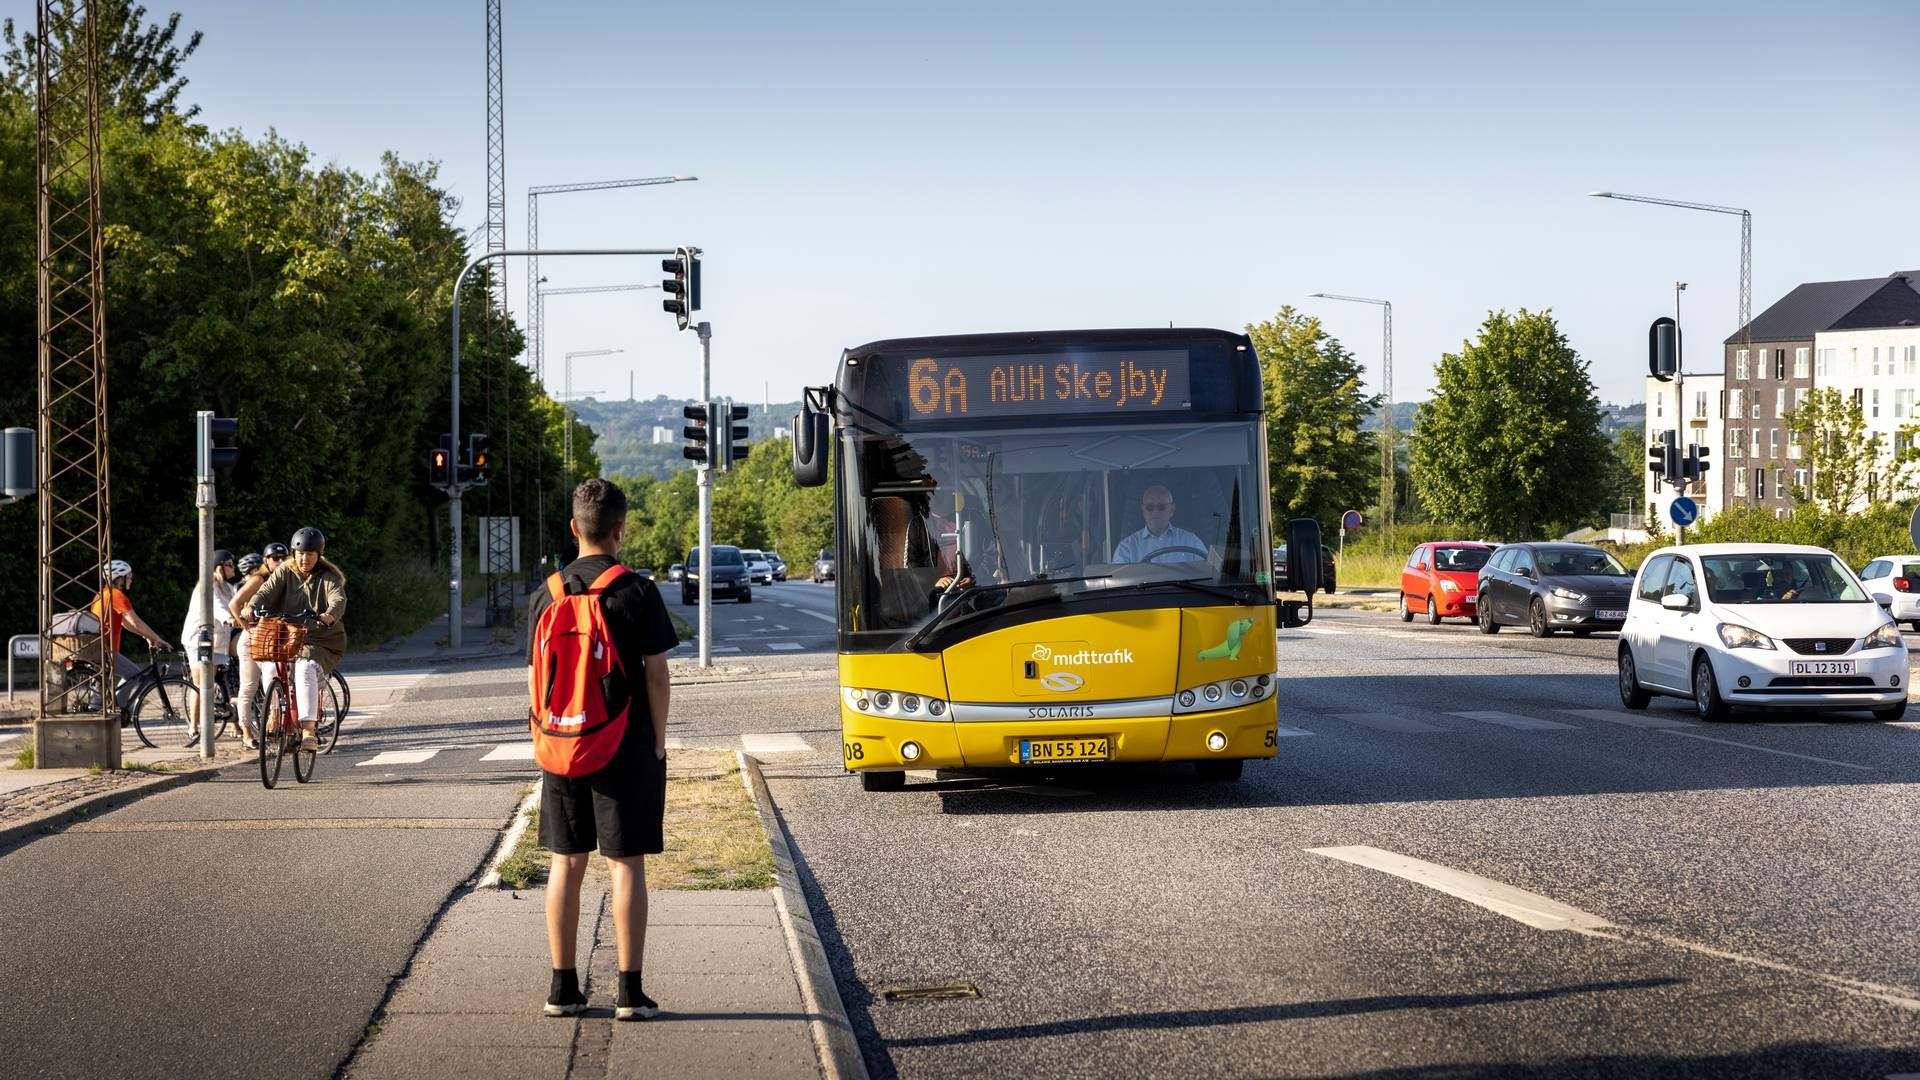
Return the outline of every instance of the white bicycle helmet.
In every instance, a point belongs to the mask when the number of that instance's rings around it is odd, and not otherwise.
[[[115,559],[105,564],[103,568],[106,577],[109,583],[132,577],[133,569],[129,563],[123,560]]]

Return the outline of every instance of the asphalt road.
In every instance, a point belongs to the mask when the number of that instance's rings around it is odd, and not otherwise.
[[[744,604],[722,599],[711,604],[714,627],[712,643],[715,658],[791,654],[832,655],[835,648],[834,584],[814,584],[802,578],[752,588],[752,602]],[[678,584],[663,583],[662,594],[671,610],[693,626],[698,628],[698,605],[681,605]],[[698,654],[694,642],[685,642],[672,654],[676,657]]]
[[[1678,700],[1626,715],[1614,695],[1611,639],[1484,637],[1468,625],[1405,626],[1388,614],[1322,611],[1312,629],[1281,634],[1281,754],[1234,785],[1203,785],[1181,767],[922,779],[898,795],[867,794],[839,768],[831,665],[798,657],[754,683],[677,690],[675,730],[682,739],[723,740],[743,731],[788,733],[784,752],[762,756],[869,1065],[875,1076],[1368,1075],[1886,1076],[1920,1071],[1920,859],[1920,728],[1833,717],[1697,726]],[[960,983],[979,996],[915,1001],[915,992]]]
[[[535,774],[532,762],[506,746],[524,738],[525,667],[510,665],[419,677],[368,676],[356,682],[355,713],[335,754],[320,758],[314,783],[297,785],[288,762],[277,789],[266,791],[252,762],[226,770],[216,779],[161,793],[37,839],[0,856],[0,1018],[0,1072],[11,1077],[327,1077],[336,1073],[450,893],[478,871]],[[527,987],[530,1009],[546,988]],[[390,703],[380,684],[400,688]]]

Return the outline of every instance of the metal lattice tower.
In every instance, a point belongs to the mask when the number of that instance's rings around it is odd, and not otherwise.
[[[506,196],[504,134],[504,86],[501,0],[486,0],[487,155],[488,159],[486,250],[492,252],[506,250]],[[517,569],[513,561],[512,436],[510,422],[503,436],[505,514],[497,513],[491,483],[486,494],[487,527],[484,531],[483,570],[488,580],[487,625],[511,625],[514,618],[513,592]],[[508,324],[506,271],[503,260],[488,265],[485,279],[489,305],[496,315],[501,366],[510,362],[505,345]],[[493,368],[488,369],[484,424],[489,435],[497,429],[493,412]]]
[[[93,705],[61,680],[50,634],[56,613],[88,609],[103,588],[103,565],[112,553],[109,502],[104,267],[102,252],[100,105],[94,8],[83,0],[38,0],[35,52],[37,92],[37,333],[39,474],[38,601],[41,717],[97,711],[100,725],[111,729],[107,764],[117,767],[119,740],[110,691]],[[102,634],[79,640],[79,654],[105,666],[102,679],[113,679]]]
[[[1395,522],[1395,503],[1397,499],[1397,472],[1395,450],[1397,435],[1393,394],[1393,379],[1392,310],[1390,300],[1328,293],[1312,293],[1312,297],[1376,305],[1383,309],[1383,349],[1380,378],[1383,401],[1381,433],[1379,439],[1379,526],[1383,532],[1390,532]]]

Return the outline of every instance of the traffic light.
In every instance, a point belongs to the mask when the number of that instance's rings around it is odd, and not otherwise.
[[[1688,483],[1701,481],[1711,468],[1711,463],[1706,460],[1710,454],[1710,447],[1698,444],[1690,444],[1683,465],[1683,477]]]
[[[694,423],[683,428],[682,433],[687,442],[683,449],[683,456],[702,465],[709,464],[712,445],[710,437],[709,417],[714,415],[714,402],[691,404],[683,408],[683,416]]]
[[[475,486],[484,486],[488,481],[488,474],[492,461],[490,436],[482,433],[471,433],[469,437],[466,462],[462,469],[462,482]]]
[[[429,482],[431,486],[444,489],[452,484],[452,455],[453,435],[443,433],[440,439],[440,445],[431,451],[429,457]]]
[[[733,423],[747,418],[749,411],[747,406],[729,404],[720,407],[715,416],[719,423],[719,446],[715,458],[721,471],[728,471],[733,461],[743,460],[749,455],[750,449],[745,441],[749,436],[748,426]]]
[[[1669,317],[1660,317],[1652,323],[1649,330],[1649,375],[1662,382],[1670,381],[1678,373],[1681,363],[1681,347],[1680,330],[1675,320]]]
[[[1681,453],[1674,432],[1662,432],[1658,441],[1648,449],[1650,460],[1648,468],[1660,481],[1677,484],[1682,483],[1683,469]]]
[[[662,281],[662,290],[668,297],[662,302],[663,310],[675,315],[678,329],[685,330],[690,325],[691,314],[701,308],[700,267],[699,250],[691,247],[679,247],[674,258],[662,259],[662,270],[671,275]]]
[[[238,463],[240,452],[236,445],[238,425],[237,418],[216,416],[210,419],[211,463],[214,469],[230,469]]]

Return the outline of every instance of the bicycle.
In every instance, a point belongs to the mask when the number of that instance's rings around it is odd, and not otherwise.
[[[343,674],[337,668],[329,675],[325,689],[327,699],[322,708],[322,715],[315,727],[321,754],[333,753],[346,716],[350,710],[350,690]],[[239,672],[236,664],[222,669],[223,679],[215,705],[218,736],[224,735],[230,723],[237,732],[241,725],[237,711],[231,704],[239,698]],[[262,683],[255,691],[245,733],[249,742],[259,743],[261,719],[265,714],[266,685]],[[239,662],[254,662],[249,658]]]
[[[270,616],[262,605],[254,610],[258,621],[249,635],[254,659],[275,665],[275,674],[265,688],[264,710],[254,713],[260,719],[259,762],[263,786],[270,790],[276,785],[285,755],[292,753],[296,780],[302,784],[312,781],[318,751],[303,749],[294,694],[293,666],[304,643],[306,630],[318,623],[319,616],[310,610],[283,617]]]
[[[197,735],[198,690],[179,668],[185,653],[157,650],[150,653],[149,664],[131,679],[134,688],[129,692],[127,705],[117,710],[121,727],[131,726],[143,745],[156,750],[164,746],[193,746]],[[79,702],[96,701],[105,691],[101,668],[89,660],[69,657],[63,662],[63,678]]]

